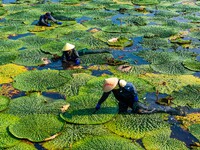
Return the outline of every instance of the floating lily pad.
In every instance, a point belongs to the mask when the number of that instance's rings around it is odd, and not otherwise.
[[[67,79],[59,75],[59,71],[55,70],[32,70],[34,71],[29,71],[19,75],[14,78],[15,82],[13,84],[14,87],[20,90],[25,91],[44,91],[56,88],[62,85],[67,82]]]
[[[26,36],[28,37],[24,37],[19,40],[22,40],[24,42],[24,46],[28,49],[30,48],[31,49],[40,49],[41,46],[45,44],[53,41],[53,40],[46,37],[47,38],[44,38],[36,36]]]
[[[200,84],[195,86],[193,83],[193,86],[188,85],[188,86],[183,87],[180,91],[174,92],[172,93],[172,97],[174,97],[173,103],[176,105],[183,106],[189,106],[193,108],[199,108],[200,106],[200,97],[199,93],[200,89]],[[187,78],[186,80],[188,80]]]
[[[87,138],[78,142],[74,144],[73,149],[76,150],[86,150],[91,149],[108,150],[117,150],[115,149],[126,150],[143,150],[143,149],[139,144],[135,142],[131,142],[131,140],[125,139],[114,135],[112,136],[104,136],[96,137],[98,136],[91,138]]]
[[[22,142],[20,142],[20,143],[12,147],[6,149],[9,150],[23,150],[21,149],[26,150],[37,150],[37,149],[34,145],[34,144]]]
[[[185,51],[177,52],[160,52],[148,50],[149,51],[142,51],[137,54],[138,55],[142,57],[151,63],[151,65],[152,69],[158,72],[168,74],[192,74],[192,72],[185,68],[182,64],[182,62],[186,60],[186,59],[190,59],[194,58],[193,53]]]
[[[152,5],[159,4],[159,1],[157,0],[132,0],[133,5],[134,4],[143,5]]]
[[[190,70],[195,71],[200,71],[200,62],[199,61],[191,60],[187,60],[183,62],[183,65]]]
[[[83,55],[81,58],[82,64],[87,65],[92,65],[90,64],[94,65],[98,65],[107,64],[110,58],[113,58],[112,54],[108,53],[103,53],[101,54],[93,54]]]
[[[79,91],[79,88],[84,85],[85,85],[87,81],[91,80],[93,77],[94,79],[94,77],[90,75],[91,72],[83,73],[81,72],[83,71],[79,72],[75,72],[75,70],[72,71],[68,70],[67,71],[63,71],[59,74],[62,76],[66,76],[65,77],[69,75],[69,74],[73,74],[72,75],[73,78],[67,83],[62,86],[58,87],[57,90],[61,93],[67,96],[73,96],[78,95]],[[88,74],[86,73],[90,73]]]
[[[66,124],[66,125],[62,131],[62,134],[61,134],[57,137],[56,138],[46,142],[43,144],[42,145],[44,148],[49,149],[61,149],[73,147],[73,144],[78,141],[87,138],[85,137],[101,136],[106,134],[107,135],[111,134],[102,126],[100,125],[94,125],[96,126],[90,125],[80,125]]]
[[[121,136],[123,136],[127,138],[135,139],[139,139],[143,137],[148,133],[152,132],[153,131],[159,131],[170,127],[168,123],[164,121],[164,115],[162,114],[158,114],[158,113],[156,114],[150,114],[152,115],[146,114],[141,115],[139,114],[124,114],[119,115],[111,121],[105,124],[106,127],[113,132]]]
[[[15,60],[14,63],[21,65],[28,66],[36,66],[43,65],[44,63],[43,59],[45,58],[47,59],[51,59],[52,55],[43,53],[42,51],[38,49],[34,50],[32,49],[28,49],[30,50],[26,50],[20,51],[18,56]]]
[[[200,124],[193,124],[188,127],[190,132],[199,140],[200,140]]]
[[[0,96],[0,111],[4,110],[8,107],[10,100],[10,99],[4,96]]]
[[[19,119],[18,117],[8,114],[6,114],[0,113],[0,136],[1,134],[0,139],[0,150],[2,147],[2,149],[14,146],[15,145],[20,142],[20,140],[14,137],[9,133],[7,129],[9,125],[15,124]]]
[[[53,55],[56,55],[61,56],[62,54],[62,49],[65,44],[64,40],[63,42],[61,41],[57,41],[53,42],[47,43],[41,46],[42,51],[47,52]]]
[[[61,118],[68,122],[72,123],[81,124],[99,124],[104,123],[112,119],[118,112],[118,108],[115,102],[110,98],[106,99],[108,100],[102,104],[101,109],[96,112],[95,111],[95,105],[98,101],[101,95],[94,93],[84,95],[76,96],[68,98],[68,102],[70,103],[70,107],[66,113],[61,114]]]
[[[11,63],[14,59],[15,61],[16,56],[17,58],[18,52],[1,52],[0,55],[1,59],[0,60],[0,65],[5,64]]]
[[[53,114],[57,115],[62,112],[62,110],[63,106],[68,104],[65,100],[61,99],[59,99],[55,101],[54,99],[43,96],[36,93],[32,93],[32,94],[28,96],[24,96],[17,98],[10,102],[10,104],[5,112],[6,113],[7,113],[19,116],[24,116],[34,114]]]
[[[127,47],[132,45],[133,43],[134,42],[130,39],[128,39],[124,37],[120,37],[116,39],[118,40],[114,42],[108,42],[110,41],[107,42],[109,46],[116,47]]]
[[[170,94],[174,91],[178,91],[183,87],[189,85],[199,85],[200,83],[200,79],[191,75],[173,75],[155,74],[148,73],[144,75],[139,76],[142,78],[146,80],[155,86],[157,91],[158,90],[161,93],[165,93]]]
[[[0,52],[11,52],[16,51],[20,48],[22,47],[23,43],[22,41],[15,40],[17,41],[11,40],[13,41],[9,40],[0,40]]]
[[[50,114],[31,114],[33,115],[28,115],[20,119],[19,122],[9,126],[9,131],[16,137],[22,139],[27,139],[34,142],[40,142],[44,141],[52,136],[57,134],[58,133],[62,130],[64,124],[63,122],[59,120],[58,116]]]
[[[157,133],[151,134],[147,134],[142,140],[142,141],[144,145],[145,149],[150,150],[155,149],[160,150],[164,149],[171,150],[188,150],[188,149],[185,144],[185,143],[176,139],[172,138],[170,138],[171,132],[171,130],[167,129],[169,130],[164,130],[160,131]]]

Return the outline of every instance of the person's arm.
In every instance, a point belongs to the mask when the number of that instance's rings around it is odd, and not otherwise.
[[[80,57],[77,51],[74,49],[73,51],[76,58],[79,58]]]
[[[111,92],[104,92],[100,99],[99,100],[95,108],[96,110],[100,109],[101,104],[107,99]]]
[[[47,26],[49,26],[49,24],[43,19],[45,18],[41,18],[41,22]]]
[[[49,19],[56,23],[58,22],[54,17],[50,15]]]

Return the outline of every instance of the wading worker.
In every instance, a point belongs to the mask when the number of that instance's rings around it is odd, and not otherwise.
[[[62,64],[63,62],[66,68],[74,66],[76,66],[80,65],[80,57],[78,53],[75,49],[75,45],[68,43],[66,43],[62,50],[63,50],[63,53],[61,58],[62,60]]]
[[[132,109],[131,112],[133,113],[148,114],[158,112],[163,112],[168,113],[172,115],[186,115],[180,110],[175,108],[169,107],[169,106],[157,109],[155,108],[151,108],[146,106],[140,102],[139,103],[137,92],[135,86],[131,83],[124,80],[119,79],[115,77],[111,78],[109,78],[105,79],[103,87],[103,94],[99,100],[95,108],[97,110],[99,110],[101,106],[101,105],[108,97],[111,93],[112,92],[117,100],[118,102],[119,109],[119,113],[126,113],[129,107],[130,108]]]
[[[59,25],[63,24],[61,23],[63,22],[59,22],[54,18],[53,18],[50,12],[49,12],[45,13],[45,14],[40,16],[38,23],[39,26],[46,26],[50,27],[51,25],[48,21],[50,20],[55,23]]]

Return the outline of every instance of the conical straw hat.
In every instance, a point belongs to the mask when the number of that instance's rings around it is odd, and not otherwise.
[[[66,43],[62,50],[64,51],[68,51],[74,49],[75,47],[76,46],[69,43]]]
[[[108,92],[114,89],[118,83],[118,78],[114,77],[112,78],[108,78],[104,80],[103,91],[104,92]]]

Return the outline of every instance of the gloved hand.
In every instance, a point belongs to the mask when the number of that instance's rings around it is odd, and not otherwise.
[[[80,65],[80,59],[76,59],[75,62],[76,65]]]
[[[58,25],[62,25],[62,22],[57,22]]]
[[[51,25],[52,24],[48,23],[47,26],[50,27]]]
[[[139,101],[137,94],[135,95],[134,96],[134,101],[137,102]]]
[[[97,104],[95,108],[97,110],[99,110],[101,105],[99,104]]]

